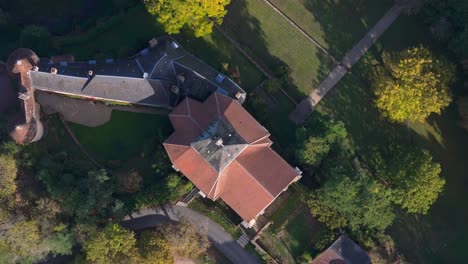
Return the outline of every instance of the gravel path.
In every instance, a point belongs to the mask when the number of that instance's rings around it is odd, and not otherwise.
[[[399,16],[404,8],[402,5],[395,4],[359,42],[353,47],[335,67],[326,78],[309,96],[299,103],[295,110],[290,115],[290,119],[298,125],[305,121],[308,116],[312,113],[314,108],[325,96],[345,75],[351,68],[367,51],[377,40],[393,23]]]
[[[229,260],[235,264],[241,264],[260,263],[257,259],[246,251],[220,226],[205,216],[185,207],[174,205],[167,205],[161,208],[143,209],[137,213],[133,213],[130,217],[126,217],[122,223],[123,226],[133,230],[140,230],[157,226],[158,224],[172,222],[177,222],[184,219],[194,226],[198,232],[206,233],[213,246],[223,253]]]

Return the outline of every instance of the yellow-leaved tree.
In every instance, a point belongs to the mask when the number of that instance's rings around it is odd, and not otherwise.
[[[455,77],[455,66],[444,60],[435,58],[428,49],[419,46],[402,51],[394,62],[389,64],[391,76],[387,78],[383,78],[378,81],[375,93],[377,98],[376,103],[377,107],[381,110],[384,116],[388,117],[391,121],[402,122],[406,121],[413,122],[423,122],[430,114],[435,113],[440,114],[442,109],[448,106],[452,100],[449,86],[453,81]]]
[[[221,24],[223,19],[227,12],[225,8],[230,2],[230,0],[144,0],[145,5],[149,13],[153,14],[157,16],[157,21],[161,23],[164,27],[166,32],[170,34],[175,34],[179,33],[181,28],[185,27],[185,26],[193,30],[196,37],[200,37],[211,33],[214,23]]]
[[[0,201],[10,198],[16,191],[17,185],[16,187],[17,166],[16,161],[13,156],[9,155],[0,155]]]

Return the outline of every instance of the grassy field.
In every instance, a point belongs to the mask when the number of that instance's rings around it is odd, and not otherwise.
[[[404,126],[390,123],[379,115],[379,111],[374,107],[372,90],[369,86],[370,81],[368,71],[376,67],[376,60],[383,51],[395,51],[421,43],[431,47],[436,53],[440,50],[429,37],[426,27],[418,23],[417,17],[410,17],[402,16],[383,36],[376,48],[372,49],[368,55],[356,65],[353,71],[360,79],[347,75],[321,103],[317,109],[320,113],[329,114],[344,122],[353,138],[357,143],[360,154],[368,157],[373,154],[374,149],[385,149],[395,135],[409,139],[402,144],[420,144],[430,150],[435,160],[442,164],[442,175],[447,181],[444,192],[427,215],[411,215],[398,211],[398,218],[390,229],[390,233],[394,239],[397,247],[411,263],[463,263],[468,256],[468,227],[466,223],[468,212],[461,207],[460,201],[466,201],[468,197],[464,165],[468,156],[468,133],[459,126],[459,118],[456,108],[453,104],[439,116],[433,116],[424,123],[418,124],[410,124],[409,129]],[[460,94],[461,88],[457,84],[453,88],[455,95]]]
[[[332,63],[326,54],[321,51],[282,17],[271,8],[262,0],[239,0],[237,1],[232,1],[228,8],[228,13],[224,20],[222,28],[245,48],[254,58],[274,72],[282,65],[286,65],[290,70],[290,76],[292,79],[292,87],[286,92],[298,100],[309,94],[320,81],[329,73]]]
[[[392,5],[392,0],[382,0],[378,1],[366,0],[286,0],[270,0],[271,2],[323,46],[331,52],[331,54],[339,59],[356,43],[362,38],[365,34],[384,14]]]
[[[126,160],[147,152],[153,149],[152,144],[160,143],[171,133],[171,127],[167,116],[136,113],[131,112],[113,111],[111,120],[107,123],[99,127],[93,128],[71,123],[69,123],[79,141],[100,160]]]
[[[296,192],[292,192],[292,193],[288,199],[281,205],[281,207],[276,210],[268,219],[272,222],[273,222],[273,226],[276,228],[280,227],[295,210],[297,208],[299,201],[299,194]]]

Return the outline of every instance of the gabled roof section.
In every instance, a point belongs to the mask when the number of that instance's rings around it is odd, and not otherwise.
[[[196,186],[200,189],[203,193],[208,194],[212,188],[216,181],[219,174],[211,166],[207,165],[203,157],[198,154],[193,148],[189,148],[186,152],[181,155],[174,163],[175,166]]]
[[[237,102],[232,100],[232,102],[228,105],[226,109],[223,113],[224,117],[234,128],[241,137],[249,144],[254,142],[266,136],[269,136],[269,132],[259,123]]]
[[[202,131],[193,121],[190,117],[186,116],[171,116],[170,114],[169,118],[174,128],[175,132],[167,139],[166,139],[165,143],[178,144],[189,146],[192,141],[199,136]]]
[[[315,259],[312,263],[315,264],[333,264],[337,263],[350,264],[370,264],[371,262],[369,257],[367,253],[346,235],[341,235],[332,245]]]
[[[182,156],[185,152],[189,150],[191,148],[188,146],[178,145],[174,144],[164,143],[163,145],[172,163],[174,164],[180,156]]]
[[[254,178],[263,186],[267,189],[272,196],[275,197],[282,192],[284,188],[288,186],[290,182],[294,180],[299,173],[295,170],[273,150],[269,147],[263,146],[250,146],[237,158],[237,162]]]
[[[236,160],[223,173],[220,177],[218,185],[220,185],[219,192],[220,198],[224,201],[238,214],[244,219],[248,221],[255,218],[260,212],[274,200],[274,197],[246,171],[243,168]]]

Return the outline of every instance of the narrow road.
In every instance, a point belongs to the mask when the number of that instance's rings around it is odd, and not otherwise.
[[[122,223],[123,226],[133,230],[140,230],[157,226],[162,223],[177,222],[184,219],[194,226],[198,232],[207,234],[209,239],[213,246],[223,253],[229,260],[235,264],[249,264],[260,263],[257,259],[246,251],[220,226],[205,216],[185,207],[174,205],[166,205],[161,208],[150,208],[141,210],[137,213],[133,213],[130,217],[126,217]]]
[[[293,112],[289,116],[292,121],[298,125],[305,121],[310,114],[312,113],[314,108],[321,100],[345,75],[351,68],[367,51],[377,40],[395,21],[399,16],[404,8],[405,7],[396,3],[357,44],[349,51],[330,73],[324,81],[306,98],[301,101]]]

